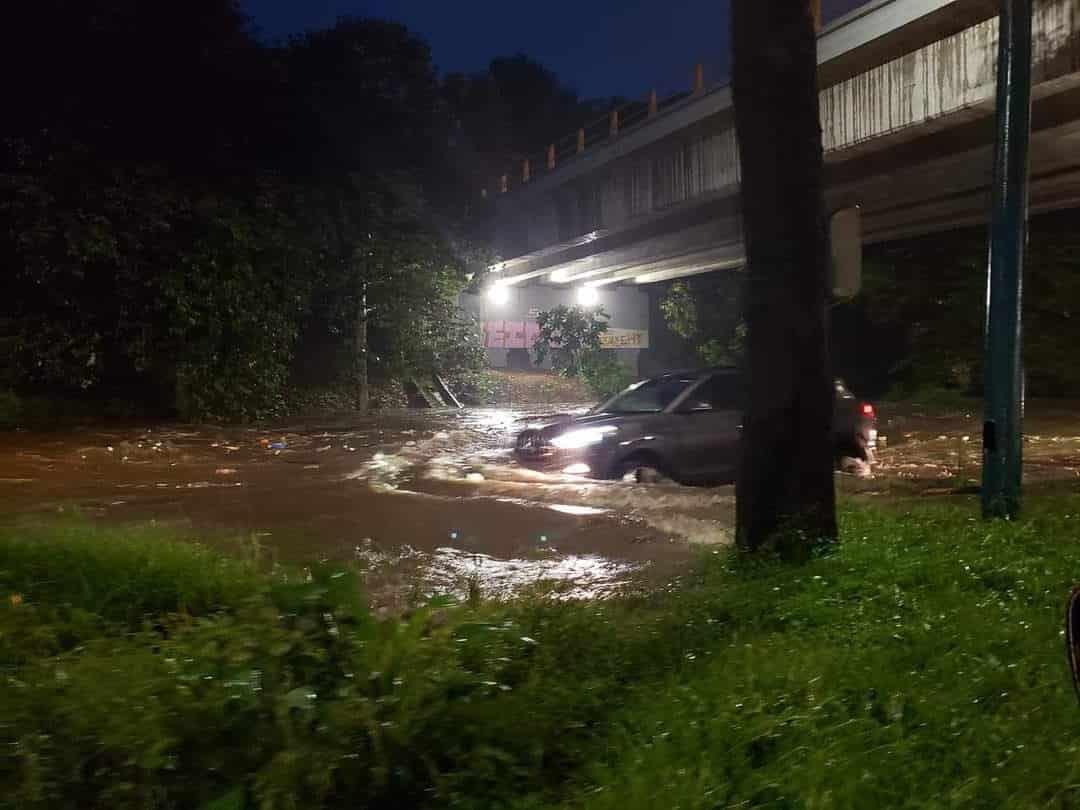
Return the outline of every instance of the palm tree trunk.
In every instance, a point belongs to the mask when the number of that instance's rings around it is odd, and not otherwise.
[[[801,554],[814,543],[837,538],[831,428],[833,401],[827,342],[829,249],[823,197],[823,167],[816,73],[816,41],[811,7],[796,0],[733,0],[733,83],[737,134],[740,146],[743,229],[748,259],[748,282],[746,296],[748,397],[744,423],[743,450],[737,486],[737,543],[746,551],[772,547]]]

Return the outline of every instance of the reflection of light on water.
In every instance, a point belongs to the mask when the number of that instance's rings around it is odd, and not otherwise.
[[[394,486],[399,478],[414,465],[414,461],[409,458],[409,454],[404,449],[396,454],[385,454],[381,452],[376,452],[370,461],[361,468],[345,475],[346,480],[370,480],[372,487],[381,487]]]
[[[609,597],[618,593],[626,583],[627,577],[641,566],[594,555],[567,556],[556,559],[527,560],[523,559],[501,559],[443,546],[434,552],[425,578],[436,592],[465,596],[469,580],[476,579],[485,597],[506,598],[540,583],[553,584],[551,596],[558,599],[591,599]]]
[[[578,516],[596,515],[605,514],[610,510],[580,505],[558,504],[553,504],[548,506],[549,509],[560,513]]]
[[[518,416],[512,411],[505,409],[493,409],[489,410],[476,411],[472,419],[478,428],[492,430],[490,429],[510,430],[516,423]]]
[[[179,489],[227,488],[242,487],[243,483],[238,481],[236,482],[217,482],[198,481],[182,484],[176,484],[174,488]]]
[[[384,566],[422,558],[422,553],[411,546],[406,544],[388,550],[377,547],[370,538],[365,538],[354,550],[354,559],[369,567]]]

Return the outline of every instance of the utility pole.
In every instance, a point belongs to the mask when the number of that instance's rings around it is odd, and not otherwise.
[[[1027,234],[1028,177],[1031,95],[1032,0],[1002,0],[999,28],[996,103],[996,141],[994,162],[993,201],[990,237],[985,338],[985,403],[984,407],[982,505],[984,517],[1015,517],[1020,509],[1022,462],[1023,371],[1022,360],[1022,273]]]

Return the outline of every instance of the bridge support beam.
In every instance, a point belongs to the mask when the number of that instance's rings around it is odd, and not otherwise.
[[[982,505],[984,517],[1012,517],[1019,513],[1022,470],[1023,371],[1022,360],[1022,274],[1027,232],[1028,176],[1028,151],[1030,131],[1031,83],[1032,0],[1003,0],[1000,18],[996,98],[996,133],[985,336],[985,402],[984,411]]]

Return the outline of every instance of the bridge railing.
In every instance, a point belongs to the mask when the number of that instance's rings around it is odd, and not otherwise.
[[[694,70],[692,90],[671,95],[660,100],[653,89],[645,101],[635,100],[616,107],[604,115],[586,123],[574,133],[569,134],[548,145],[545,150],[523,157],[515,170],[502,174],[491,187],[487,184],[482,188],[481,195],[506,193],[513,188],[525,185],[542,173],[554,171],[558,166],[596,145],[608,143],[617,138],[621,132],[639,125],[658,114],[663,109],[691,95],[701,95],[705,91],[703,63],[696,63]],[[820,33],[823,21],[821,0],[806,0],[814,20],[815,30]]]
[[[674,104],[693,95],[699,95],[705,92],[703,63],[695,66],[692,90],[679,92],[660,99],[654,89],[644,100],[631,100],[613,108],[604,114],[585,123],[578,130],[551,143],[544,150],[535,152],[520,159],[513,170],[503,174],[492,183],[485,184],[481,191],[482,196],[504,193],[527,184],[543,174],[551,172],[591,148],[610,143],[627,130],[639,126]]]

